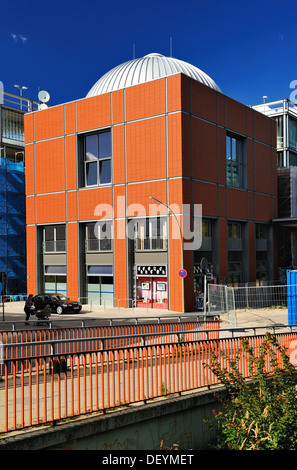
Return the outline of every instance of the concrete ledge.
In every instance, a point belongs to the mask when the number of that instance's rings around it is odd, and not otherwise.
[[[200,447],[206,447],[205,430],[204,418],[210,415],[213,405],[218,403],[217,395],[224,396],[224,387],[215,387],[210,390],[195,392],[172,398],[164,398],[145,404],[137,405],[131,405],[127,408],[103,414],[75,419],[69,422],[61,423],[51,427],[44,427],[36,429],[31,428],[16,434],[4,436],[0,439],[0,450],[19,450],[60,449],[76,449],[89,447],[98,449],[109,448],[116,440],[119,446],[120,434],[124,432],[125,441],[129,441],[129,449],[139,450],[152,449],[160,449],[160,426],[167,426],[166,420],[175,422],[176,435],[169,436],[173,441],[184,434],[179,433],[183,426],[182,422],[187,422],[187,435],[191,435],[191,443],[187,440],[188,448],[194,449]],[[192,420],[192,413],[198,415]]]

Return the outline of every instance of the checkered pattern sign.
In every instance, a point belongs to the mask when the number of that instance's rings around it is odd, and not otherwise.
[[[166,276],[167,272],[166,266],[152,266],[146,265],[148,266],[137,266],[137,275],[157,276]]]

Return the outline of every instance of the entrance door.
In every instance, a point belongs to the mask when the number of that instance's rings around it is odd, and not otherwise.
[[[143,278],[137,278],[137,307],[141,307],[145,308],[147,307],[151,308],[164,309],[168,309],[167,281],[167,278],[162,278],[147,277]]]
[[[137,281],[137,307],[141,307],[144,308],[148,307],[151,308],[152,306],[152,278],[148,277],[144,277],[142,278],[138,278]]]

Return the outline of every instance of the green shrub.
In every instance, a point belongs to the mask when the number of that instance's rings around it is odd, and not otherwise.
[[[208,425],[216,429],[217,442],[214,447],[218,449],[243,450],[297,450],[297,395],[294,374],[295,370],[289,359],[286,348],[281,347],[274,336],[267,332],[264,342],[260,348],[258,354],[255,354],[247,339],[241,339],[243,349],[248,358],[248,364],[251,380],[246,380],[240,372],[239,367],[240,355],[228,361],[230,368],[222,368],[220,361],[216,356],[212,356],[211,369],[226,388],[227,399],[221,402],[222,411],[214,412],[214,423]],[[270,363],[272,367],[272,373],[265,372],[265,363]]]

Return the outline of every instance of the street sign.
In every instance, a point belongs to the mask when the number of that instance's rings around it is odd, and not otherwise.
[[[187,271],[185,269],[181,269],[178,273],[181,278],[185,278],[187,275]]]

